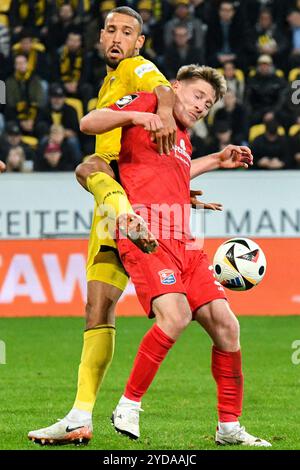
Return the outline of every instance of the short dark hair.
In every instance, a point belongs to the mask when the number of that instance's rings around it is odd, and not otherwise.
[[[122,7],[117,7],[111,10],[110,10],[109,14],[114,13],[124,14],[125,15],[130,16],[136,19],[138,22],[140,26],[140,31],[142,31],[143,23],[142,17],[141,16],[138,12],[127,6],[120,6]]]

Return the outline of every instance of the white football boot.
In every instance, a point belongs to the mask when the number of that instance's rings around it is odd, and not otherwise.
[[[119,403],[113,412],[111,419],[113,425],[116,431],[125,435],[126,435],[132,439],[137,439],[140,437],[139,424],[139,412],[143,411],[139,405],[135,405],[128,403]]]
[[[90,419],[83,421],[73,421],[66,417],[54,424],[48,427],[28,432],[28,438],[32,441],[39,444],[44,445],[73,444],[87,444],[92,437],[92,433],[93,429],[92,424],[92,420]]]
[[[265,440],[254,436],[245,431],[245,428],[238,423],[229,433],[220,432],[217,428],[215,440],[216,444],[221,445],[236,445],[240,444],[241,445],[261,447],[271,447],[272,444]]]

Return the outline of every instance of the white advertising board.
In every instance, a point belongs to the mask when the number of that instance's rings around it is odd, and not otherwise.
[[[202,199],[208,202],[221,202],[224,207],[223,212],[193,211],[191,227],[196,236],[202,236],[204,232],[206,238],[229,237],[238,235],[258,238],[271,237],[300,237],[300,172],[296,171],[261,172],[251,170],[241,171],[221,171],[201,176],[191,182],[191,188],[203,190],[205,194]],[[73,173],[56,173],[46,174],[36,173],[34,174],[2,174],[0,182],[0,239],[37,238],[50,236],[75,237],[88,235],[93,211],[93,197],[82,189],[76,181]]]

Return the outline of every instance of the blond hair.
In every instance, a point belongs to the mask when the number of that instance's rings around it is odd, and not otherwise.
[[[227,87],[225,78],[214,68],[207,66],[195,64],[191,64],[182,66],[178,71],[176,79],[179,81],[189,80],[196,79],[201,79],[207,82],[212,86],[215,91],[216,95],[216,101],[221,100],[227,91]]]

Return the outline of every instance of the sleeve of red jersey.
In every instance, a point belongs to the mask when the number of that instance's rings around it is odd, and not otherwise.
[[[157,105],[157,96],[153,93],[137,92],[132,94],[124,96],[108,108],[117,111],[130,111],[147,112],[151,112],[155,113]]]

